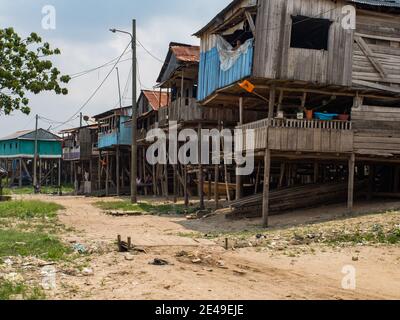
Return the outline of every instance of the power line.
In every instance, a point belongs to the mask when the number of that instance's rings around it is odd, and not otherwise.
[[[53,129],[57,129],[68,123],[72,121],[74,117],[82,111],[96,95],[110,76],[122,58],[125,54],[131,44],[131,40],[126,47],[123,52],[115,63],[112,68],[101,83],[100,84],[94,91],[81,107],[66,121],[64,122],[60,125]]]
[[[136,38],[137,43],[149,54],[149,55],[162,64],[164,64],[164,61],[156,56],[141,43],[137,37]]]
[[[72,74],[68,75],[72,78],[70,79],[74,79],[85,75],[98,70],[109,66],[113,64],[118,58],[119,57],[117,57],[113,59],[97,67],[96,67],[86,70]],[[120,63],[132,60],[131,58],[127,58],[129,59],[121,60]],[[127,52],[124,55],[128,54],[132,51],[131,50]]]

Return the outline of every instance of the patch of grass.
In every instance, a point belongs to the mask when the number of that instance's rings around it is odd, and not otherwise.
[[[30,186],[25,186],[27,187],[20,187],[22,188],[17,187],[13,188],[4,188],[3,191],[4,195],[29,195],[34,194],[34,188]],[[57,194],[59,190],[58,189],[57,187],[49,186],[42,186],[41,189],[40,193],[43,194]],[[71,193],[74,191],[74,187],[71,185],[66,185],[62,186],[62,192],[65,193]]]
[[[0,257],[15,256],[19,255],[24,257],[29,256],[35,256],[44,260],[59,261],[65,259],[67,254],[71,253],[71,249],[67,248],[55,237],[45,234],[33,232],[21,232],[13,230],[0,230]]]
[[[151,214],[163,214],[161,215],[169,214],[177,214],[179,215],[192,213],[198,210],[198,208],[191,208],[187,209],[184,205],[162,204],[157,205],[143,202],[137,204],[133,204],[128,201],[113,201],[109,202],[98,202],[94,205],[103,210],[108,211],[112,211],[135,212],[139,212]]]
[[[381,226],[374,226],[370,231],[362,230],[357,230],[352,232],[344,231],[340,234],[328,235],[326,240],[322,242],[332,245],[339,245],[345,243],[350,243],[354,245],[362,243],[381,244],[388,244],[392,245],[400,243],[400,227],[395,227],[388,230],[384,230]]]
[[[15,284],[7,281],[0,281],[0,300],[11,300],[17,296],[21,296],[25,300],[43,300],[46,298],[44,293],[42,289],[38,287],[30,287],[24,284],[20,283]]]
[[[16,218],[20,219],[39,218],[55,218],[57,214],[57,211],[64,208],[60,205],[46,202],[31,200],[33,201],[18,201],[0,202],[0,218]]]

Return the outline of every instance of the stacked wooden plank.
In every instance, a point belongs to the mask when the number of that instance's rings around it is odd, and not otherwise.
[[[346,201],[348,184],[346,183],[337,183],[315,184],[270,191],[270,213],[275,214],[280,213],[285,211],[318,206],[318,205],[329,204]],[[234,210],[231,213],[227,215],[227,218],[248,217],[261,217],[262,213],[262,194],[258,194],[253,196],[248,197],[235,201],[231,202],[229,206]],[[366,184],[362,182],[358,182],[355,189],[360,190]]]

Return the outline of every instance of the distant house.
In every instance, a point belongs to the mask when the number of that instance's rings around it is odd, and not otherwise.
[[[26,131],[20,131],[0,139],[0,159],[33,159],[35,151],[35,130],[30,130]],[[43,129],[39,129],[37,138],[38,140],[38,157],[42,159],[58,159],[62,158],[62,145],[61,138],[48,131]]]
[[[19,185],[32,183],[33,171],[33,161],[35,154],[35,144],[36,134],[35,130],[28,130],[26,131],[20,131],[0,139],[0,166],[4,168],[11,173],[11,177],[10,184],[18,183]],[[44,129],[39,129],[37,133],[38,149],[38,170],[39,184],[48,183],[56,185],[56,168],[60,171],[60,161],[62,158],[62,141],[60,137]]]
[[[160,109],[168,106],[168,96],[167,92],[161,91],[142,90],[138,100],[138,109],[139,113],[138,122],[138,141],[142,143],[145,138],[148,131],[157,127],[158,127],[159,115],[158,113]]]

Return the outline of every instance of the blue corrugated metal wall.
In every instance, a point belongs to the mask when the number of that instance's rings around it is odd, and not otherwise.
[[[107,134],[101,133],[100,132],[98,140],[98,145],[99,149],[103,149],[113,147],[117,145],[131,145],[132,137],[132,129],[130,126],[126,126],[125,123],[131,119],[127,116],[121,116],[119,126],[119,134],[115,131]]]
[[[251,75],[253,62],[253,45],[251,45],[248,51],[238,59],[233,67],[227,71],[222,71],[220,68],[220,62],[217,48],[214,48],[207,52],[202,52],[200,57],[199,78],[199,85],[198,100],[203,100],[206,98],[216,90],[225,87]]]

